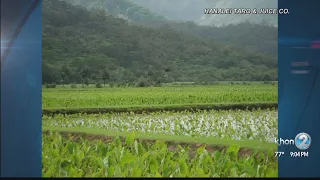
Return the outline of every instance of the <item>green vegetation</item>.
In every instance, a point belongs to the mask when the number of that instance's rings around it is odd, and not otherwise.
[[[170,20],[177,21],[192,21],[202,25],[214,25],[218,26],[221,25],[236,24],[247,21],[254,22],[258,24],[263,22],[273,25],[278,25],[278,18],[277,14],[258,14],[244,15],[244,16],[234,13],[226,15],[208,15],[203,13],[203,8],[235,8],[244,7],[253,9],[254,8],[258,9],[267,7],[270,8],[276,8],[278,2],[270,0],[244,0],[246,1],[228,0],[225,1],[221,0],[176,0],[172,1],[168,0],[129,0],[132,2],[143,6],[155,13],[162,15],[166,17]],[[93,5],[95,0],[91,0]]]
[[[127,137],[123,143],[119,137],[110,142],[101,139],[96,141],[79,138],[76,140],[70,133],[68,137],[63,137],[55,133],[50,133],[44,136],[43,151],[43,176],[46,177],[277,177],[277,166],[272,150],[267,151],[257,150],[249,154],[241,154],[239,146],[231,146],[225,150],[219,150],[209,149],[204,146],[193,148],[189,146],[182,146],[180,145],[174,146],[164,142],[158,141],[151,143],[135,140],[134,133]]]
[[[182,31],[165,26],[157,28],[134,25],[129,25],[125,20],[113,17],[102,11],[88,11],[83,8],[73,6],[63,1],[45,0],[43,6],[43,83],[69,84],[73,83],[84,84],[93,84],[106,82],[127,83],[134,83],[140,86],[159,86],[165,82],[203,82],[226,81],[272,81],[277,80],[277,63],[276,56],[260,54],[252,50],[246,50],[240,45],[236,48],[213,39],[213,35],[205,36],[207,30],[200,30],[202,35],[189,32]],[[238,44],[242,42],[261,42],[260,34],[251,40],[243,39],[241,34],[229,36],[242,39]],[[250,44],[245,48],[260,47],[256,44]],[[236,30],[242,32],[240,27],[248,27],[244,25],[239,25]],[[264,36],[270,37],[266,32],[262,31]],[[253,35],[253,31],[243,30]],[[181,25],[184,30],[188,26]],[[220,30],[227,33],[227,30]]]
[[[276,31],[271,27],[246,23],[223,27],[212,27],[198,26],[192,23],[170,22],[146,9],[127,0],[71,0],[67,1],[45,0],[43,4],[43,121],[43,176],[48,177],[277,177],[277,161],[273,153],[276,148],[272,140],[277,134],[277,64],[275,46]]]
[[[208,26],[200,26],[192,22],[162,22],[155,21],[150,23],[138,23],[150,27],[159,28],[164,27],[178,31],[181,31],[187,34],[199,36],[208,40],[226,44],[234,48],[239,49],[244,49],[248,52],[255,54],[257,52],[264,54],[271,57],[269,63],[276,63],[273,58],[277,58],[278,54],[278,28],[270,26],[266,24],[256,24],[245,22],[235,25],[232,24],[230,25],[220,27]]]
[[[231,103],[227,104],[188,104],[166,105],[148,106],[142,105],[144,106],[133,106],[123,107],[119,106],[109,107],[99,107],[77,108],[55,108],[43,109],[43,115],[70,114],[79,114],[83,113],[88,114],[113,113],[120,113],[131,112],[136,114],[166,111],[177,112],[185,112],[183,111],[193,112],[201,110],[248,110],[252,111],[260,109],[262,110],[269,109],[278,109],[278,103]]]
[[[205,144],[217,147],[223,148],[227,147],[231,145],[235,145],[245,149],[272,149],[276,150],[277,146],[273,143],[256,140],[242,140],[224,139],[220,139],[208,137],[204,138],[205,137],[190,137],[186,138],[186,136],[181,135],[181,136],[166,134],[157,134],[150,132],[151,133],[134,132],[136,139],[147,141],[157,141],[155,140],[165,141],[169,143],[182,144]],[[47,126],[43,126],[43,131],[46,132],[50,131],[59,133],[63,135],[68,134],[72,136],[80,136],[83,138],[95,139],[97,138],[104,139],[104,138],[108,139],[118,137],[124,138],[131,135],[133,132],[123,132],[115,131],[100,129],[87,128],[67,127],[48,126],[48,123]]]
[[[127,0],[96,0],[92,1],[82,0],[64,0],[67,2],[76,5],[80,5],[90,10],[94,10],[101,9],[107,11],[109,15],[110,14],[116,17],[120,17],[128,20],[136,22],[147,21],[156,21],[165,20],[167,19],[150,11],[150,10],[141,6],[135,4]]]
[[[43,116],[43,128],[44,132],[43,147],[43,173],[45,177],[166,177],[277,177],[277,161],[273,154],[277,146],[270,141],[277,135],[277,113],[273,110],[258,110],[256,111],[199,111],[195,113],[187,112],[160,112],[144,114],[127,113],[99,114],[88,115],[84,114]],[[58,133],[47,133],[53,131]]]
[[[63,87],[44,89],[43,95],[45,106],[54,109],[44,109],[43,122],[44,137],[43,142],[43,173],[45,177],[139,177],[143,176],[152,177],[270,177],[277,177],[277,161],[273,154],[276,148],[271,139],[277,136],[277,112],[273,109],[260,110],[269,97],[270,102],[274,102],[277,97],[276,87],[269,84],[237,85],[226,84],[203,86],[193,86],[189,84],[181,86],[175,86],[140,88],[79,88]],[[195,101],[193,112],[189,110],[173,112],[179,108],[188,108],[184,103],[189,101]],[[214,107],[207,105],[201,105],[205,100],[223,103],[215,107],[220,110],[209,110]],[[256,106],[255,111],[229,109],[250,106]],[[251,103],[245,104],[244,102],[249,96]],[[199,107],[207,107],[209,109],[201,111]],[[108,113],[103,113],[107,108],[101,108],[109,106]],[[48,134],[46,131],[54,131],[58,133]],[[123,142],[120,148],[118,136]],[[65,111],[58,110],[53,108],[63,108]],[[225,101],[233,103],[223,105]],[[141,106],[135,109],[132,105]],[[151,103],[158,107],[150,107]],[[134,147],[139,147],[138,153]],[[188,172],[180,169],[187,168]],[[224,106],[228,110],[221,110]],[[79,107],[83,108],[80,114]],[[134,131],[135,138],[131,137]],[[201,162],[203,166],[197,166]],[[156,148],[161,144],[161,148]]]
[[[258,140],[266,142],[272,142],[277,135],[277,113],[273,110],[240,111],[213,111],[199,111],[194,113],[188,112],[158,112],[145,114],[125,113],[114,113],[86,115],[86,114],[65,115],[43,116],[43,126],[66,128],[83,128],[102,129],[106,131],[133,132],[161,134],[190,137],[209,137],[219,139],[248,140]]]
[[[154,106],[163,105],[163,106],[208,104],[206,105],[224,103],[264,103],[268,102],[273,103],[277,103],[277,86],[273,86],[269,84],[260,84],[256,85],[221,85],[199,86],[169,87],[132,88],[134,87],[122,88],[83,88],[75,89],[69,88],[43,89],[43,108],[87,108],[91,107],[95,108],[102,107],[125,107],[148,106]]]
[[[192,36],[199,36],[208,40],[217,41],[252,52],[257,51],[269,55],[273,57],[277,57],[278,34],[278,30],[275,26],[270,26],[268,22],[269,20],[273,21],[272,24],[277,24],[277,17],[273,15],[253,15],[250,21],[260,21],[259,24],[242,21],[238,24],[230,24],[226,26],[219,27],[211,26],[200,26],[189,20],[199,20],[200,17],[195,17],[198,15],[203,15],[201,9],[215,6],[216,1],[205,2],[206,5],[198,6],[201,0],[198,0],[196,4],[191,1],[188,2],[185,0],[180,1],[176,0],[175,2],[171,1],[161,2],[160,0],[141,2],[141,0],[116,0],[117,1],[111,0],[65,0],[66,2],[81,6],[93,10],[105,10],[110,14],[116,17],[121,17],[128,20],[129,24],[142,25],[147,27],[172,29],[177,31],[181,31]],[[159,8],[164,8],[165,5],[165,9],[160,14],[164,16],[181,16],[186,21],[171,22],[153,12],[159,12]],[[262,7],[275,7],[276,3],[272,2],[270,3],[261,1],[256,4]],[[153,7],[151,12],[146,8],[136,5],[139,4],[143,4],[149,7]],[[233,16],[233,19],[241,19],[245,16],[232,15],[228,15],[228,17]],[[192,3],[187,7],[180,4]],[[252,6],[254,3],[253,1],[248,3]],[[243,5],[243,1],[238,4]],[[235,5],[235,7],[239,7],[239,5]],[[177,12],[179,8],[181,12]],[[210,19],[209,15],[206,19]],[[190,13],[190,10],[195,12]],[[237,3],[236,1],[231,3]]]

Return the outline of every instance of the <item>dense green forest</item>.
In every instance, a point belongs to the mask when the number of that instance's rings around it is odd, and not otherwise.
[[[265,54],[270,56],[277,57],[278,41],[278,30],[277,28],[264,23],[256,24],[248,22],[244,22],[236,25],[233,24],[225,26],[220,27],[210,26],[201,26],[197,25],[193,22],[174,22],[156,21],[151,22],[138,22],[135,24],[140,24],[145,26],[157,28],[165,27],[166,28],[170,28],[177,31],[181,31],[188,34],[195,36],[199,36],[208,40],[220,42],[236,48],[244,49],[248,52],[252,52],[253,53],[257,52]]]
[[[211,39],[215,41],[219,41],[234,46],[244,48],[251,51],[258,51],[276,57],[277,55],[277,33],[278,29],[276,27],[269,25],[268,20],[276,20],[275,16],[265,15],[260,15],[263,16],[253,15],[256,21],[260,22],[259,24],[255,23],[248,23],[245,18],[249,18],[247,16],[237,15],[232,15],[232,19],[238,19],[241,23],[236,25],[232,24],[223,27],[207,26],[200,26],[195,23],[191,17],[190,13],[196,16],[200,14],[196,13],[199,9],[202,15],[204,14],[201,7],[210,7],[212,5],[216,5],[217,1],[210,0],[206,2],[197,0],[197,2],[203,5],[193,5],[194,8],[190,7],[194,0],[175,0],[175,2],[164,0],[147,0],[149,1],[142,0],[138,1],[136,0],[63,0],[69,3],[82,6],[90,10],[94,10],[101,9],[107,11],[107,13],[115,17],[119,17],[127,20],[129,24],[140,25],[156,28],[165,27],[193,35],[197,35],[207,39]],[[185,18],[191,20],[179,21],[170,21],[156,13],[154,6],[161,6],[162,10],[162,15],[174,16],[174,14],[186,15]],[[250,6],[254,7],[259,6],[272,7],[272,4],[278,4],[273,1],[267,1],[255,0],[256,4],[250,1]],[[147,6],[154,10],[152,12],[144,7],[133,3],[134,2],[139,2],[143,4],[150,4]],[[238,7],[238,1],[226,0],[227,2],[231,2],[231,5]],[[206,15],[209,19],[217,16]],[[180,13],[178,10],[174,13],[173,9],[180,9]],[[183,4],[188,4],[186,8]],[[170,3],[172,7],[168,7]],[[179,7],[179,5],[183,5],[183,7]],[[204,5],[209,3],[210,5]],[[194,10],[191,12],[188,10]],[[227,16],[231,18],[229,14]],[[168,11],[168,13],[163,14]]]
[[[79,6],[74,6],[63,1],[53,0],[44,0],[43,5],[43,83],[61,83],[65,84],[74,83],[95,83],[100,82],[125,83],[142,82],[143,87],[151,84],[159,85],[163,82],[185,81],[204,82],[245,80],[243,81],[269,81],[277,79],[277,61],[273,30],[268,30],[265,26],[253,25],[247,23],[219,28],[213,27],[202,27],[189,23],[155,23],[147,25],[131,24],[122,18],[117,18],[108,14],[104,9],[91,11]],[[221,32],[225,32],[224,36],[215,37],[214,29]],[[262,28],[255,31],[253,28]]]

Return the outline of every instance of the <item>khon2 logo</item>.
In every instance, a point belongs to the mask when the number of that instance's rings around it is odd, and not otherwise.
[[[295,138],[295,144],[297,148],[301,150],[305,150],[309,148],[311,144],[311,138],[309,134],[305,133],[299,133]]]
[[[275,142],[278,146],[287,145],[295,145],[298,149],[303,150],[305,150],[309,148],[311,144],[311,136],[309,134],[305,133],[300,133],[294,138],[296,139],[288,139],[278,138],[280,139],[275,138]]]

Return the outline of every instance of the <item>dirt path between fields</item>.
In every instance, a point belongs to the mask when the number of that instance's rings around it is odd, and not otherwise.
[[[260,103],[241,103],[219,104],[201,104],[187,105],[165,106],[161,106],[139,107],[119,107],[97,108],[62,108],[54,109],[56,108],[50,109],[45,108],[41,111],[43,115],[48,115],[50,116],[58,114],[75,114],[84,113],[88,114],[111,113],[125,113],[132,112],[136,114],[146,113],[159,112],[167,111],[172,112],[182,112],[186,111],[191,112],[196,112],[199,110],[246,110],[269,109],[278,109],[278,104],[274,102],[270,102]]]
[[[178,144],[182,147],[189,147],[189,151],[192,158],[195,154],[198,147],[204,146],[206,147],[205,149],[210,153],[214,152],[215,151],[220,151],[224,150],[228,148],[227,146],[202,144],[171,141],[165,141],[169,151],[175,152],[179,151]],[[77,141],[81,139],[86,139],[92,142],[92,141],[96,141],[100,140],[107,143],[113,142],[112,141],[116,138],[112,136],[99,135],[76,132],[69,132],[59,131],[60,135],[66,138],[72,138],[72,140]],[[252,155],[253,151],[253,149],[247,148],[240,148],[238,155],[243,157]],[[148,139],[138,138],[137,140],[138,142],[154,144],[157,140],[149,139]],[[121,140],[124,145],[125,142],[125,137],[120,137]],[[49,135],[49,131],[43,131],[43,134]],[[258,158],[260,157],[255,157]]]

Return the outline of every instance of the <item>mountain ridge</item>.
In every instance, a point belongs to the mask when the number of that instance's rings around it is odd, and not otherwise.
[[[165,17],[170,20],[183,21],[192,21],[199,25],[209,25],[220,26],[234,24],[238,24],[244,22],[249,22],[258,24],[263,23],[267,23],[273,26],[277,26],[278,22],[277,15],[263,14],[257,15],[259,14],[239,15],[235,14],[221,15],[208,15],[204,14],[204,8],[248,8],[252,9],[254,8],[258,9],[263,8],[277,8],[277,0],[216,0],[175,0],[175,5],[170,5],[174,2],[167,0],[132,0],[130,1],[147,8],[151,11],[155,13],[159,14]]]
[[[238,24],[244,22],[249,22],[257,24],[261,24],[262,23],[277,27],[278,20],[276,14],[249,14],[245,15],[233,14],[224,15],[218,14],[214,14],[208,15],[203,13],[205,8],[248,8],[252,9],[254,8],[258,9],[263,8],[277,8],[277,0],[242,0],[241,2],[237,0],[185,0],[177,0],[173,1],[165,0],[89,0],[63,0],[69,3],[82,6],[91,9],[105,9],[112,15],[123,18],[129,21],[152,20],[159,20],[166,21],[164,20],[177,21],[191,21],[199,25],[221,26],[233,24]],[[127,12],[131,13],[129,16]],[[133,16],[134,13],[137,16]]]

